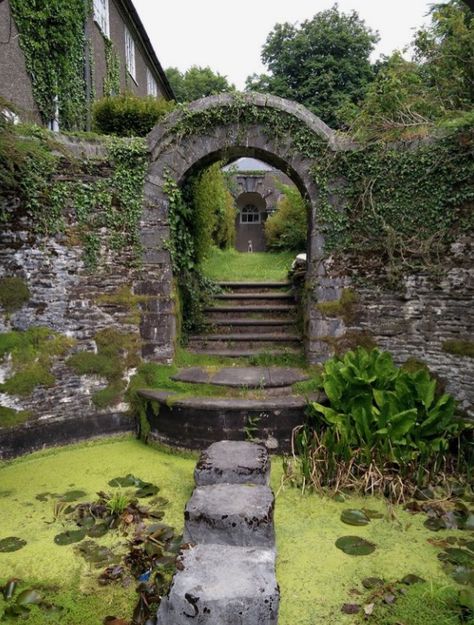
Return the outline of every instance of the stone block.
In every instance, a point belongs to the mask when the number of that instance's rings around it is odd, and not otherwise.
[[[157,625],[187,625],[194,623],[201,625],[276,625],[278,615],[279,591],[275,576],[275,554],[273,550],[215,545],[198,545],[184,551],[180,558],[179,569],[175,576],[168,596],[163,599],[158,611]]]
[[[221,441],[211,445],[207,450],[203,451],[195,470],[194,475],[197,486],[211,485],[220,483],[239,484],[251,483],[255,484],[268,485],[270,477],[270,461],[268,453],[264,446],[249,442],[233,441]]]
[[[241,546],[256,546],[266,548],[273,548],[275,539],[273,523],[274,499],[273,493],[268,486],[248,484],[218,484],[209,486],[197,487],[185,508],[185,523],[184,542]]]

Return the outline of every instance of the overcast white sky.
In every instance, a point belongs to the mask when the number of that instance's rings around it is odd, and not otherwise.
[[[133,0],[163,67],[176,66],[182,71],[193,65],[207,66],[224,75],[239,88],[243,89],[246,77],[251,74],[266,71],[260,60],[261,48],[268,34],[276,23],[286,22],[297,23],[310,18],[317,12],[329,8],[334,4],[333,0],[240,0],[233,2],[226,0],[168,0],[162,3],[155,0]],[[339,0],[339,9],[345,12],[355,9],[371,28],[379,31],[381,40],[376,49],[375,57],[403,47],[409,43],[415,30],[425,22],[429,6],[440,0]]]

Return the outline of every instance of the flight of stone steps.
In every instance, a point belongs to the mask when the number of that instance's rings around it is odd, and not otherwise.
[[[218,284],[222,289],[222,293],[215,296],[212,305],[205,309],[208,331],[199,335],[194,335],[189,338],[189,350],[195,353],[229,357],[249,357],[264,353],[275,355],[287,353],[300,353],[302,348],[302,340],[297,321],[297,305],[289,282],[223,282]]]
[[[185,530],[177,567],[168,596],[163,598],[157,614],[157,625],[187,625],[194,623],[201,625],[278,625],[279,592],[275,570],[274,496],[269,486],[270,462],[267,450],[262,446],[247,442],[221,441],[212,445],[203,452],[195,470],[196,487],[185,509]]]

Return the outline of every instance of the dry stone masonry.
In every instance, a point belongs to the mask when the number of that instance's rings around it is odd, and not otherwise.
[[[191,622],[203,625],[276,625],[278,619],[279,591],[275,575],[275,547],[273,517],[274,497],[268,485],[270,464],[268,454],[264,447],[252,443],[223,441],[211,445],[202,455],[195,472],[196,488],[186,507],[184,540],[188,542],[179,557],[178,570],[174,577],[168,597],[163,599],[158,612],[158,625],[187,625]]]

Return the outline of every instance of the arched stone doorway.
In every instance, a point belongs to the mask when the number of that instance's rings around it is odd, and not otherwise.
[[[256,192],[244,192],[236,198],[237,213],[236,220],[236,239],[235,246],[238,251],[243,252],[260,252],[265,251],[264,222],[265,222],[267,205],[263,196]]]
[[[141,292],[150,296],[150,302],[143,316],[141,330],[144,343],[143,356],[153,360],[164,360],[173,356],[176,324],[172,292],[172,273],[169,253],[166,249],[166,241],[169,237],[168,209],[170,204],[164,189],[167,179],[171,178],[181,186],[188,176],[217,161],[229,162],[243,156],[257,158],[286,173],[306,200],[309,208],[307,249],[308,263],[308,281],[318,274],[318,262],[322,257],[324,240],[317,226],[318,204],[318,189],[311,171],[312,161],[308,148],[311,152],[335,149],[336,143],[334,131],[301,105],[273,96],[250,93],[246,94],[224,94],[201,99],[173,112],[148,135],[151,161],[145,187],[145,205],[141,225],[141,241],[143,248],[143,274],[138,286]]]

